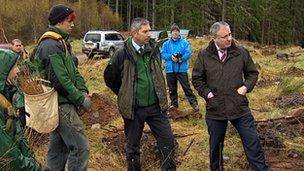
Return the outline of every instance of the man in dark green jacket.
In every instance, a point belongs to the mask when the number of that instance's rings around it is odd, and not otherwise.
[[[51,35],[56,35],[57,39],[51,38],[46,38],[41,41],[38,47],[34,58],[41,63],[44,70],[44,77],[51,82],[52,85],[58,93],[59,111],[59,126],[52,132],[50,134],[47,158],[47,166],[53,170],[64,170],[66,162],[68,161],[68,170],[86,171],[89,157],[89,149],[88,140],[84,132],[84,125],[79,116],[78,108],[83,107],[88,110],[91,104],[88,94],[88,90],[86,86],[83,78],[80,74],[72,58],[72,54],[68,44],[69,33],[70,33],[74,24],[75,14],[72,9],[64,5],[54,5],[51,10],[48,18],[50,25],[48,32]]]
[[[149,43],[150,39],[150,29],[149,21],[143,18],[135,18],[132,23],[131,30],[132,37],[128,38],[125,42],[124,47],[117,51],[111,60],[105,71],[104,76],[106,84],[118,97],[118,104],[119,110],[124,120],[124,125],[127,142],[126,150],[127,158],[128,170],[141,170],[140,163],[140,140],[142,135],[145,122],[149,125],[151,130],[156,138],[160,152],[161,158],[161,164],[162,170],[175,170],[176,166],[174,158],[174,139],[166,112],[168,107],[167,100],[164,77],[163,77],[160,65],[159,48],[155,47]]]
[[[254,123],[254,119],[248,106],[248,100],[246,96],[254,87],[258,78],[258,72],[248,51],[243,47],[235,45],[233,41],[229,25],[224,22],[216,22],[211,26],[210,33],[213,38],[208,47],[200,51],[193,69],[192,78],[192,82],[199,95],[205,99],[206,103],[206,120],[210,137],[209,141],[210,147],[209,153],[210,157],[210,166],[211,170],[223,170],[223,166],[222,153],[226,129],[228,121],[230,121],[240,134],[246,155],[252,170],[259,171],[269,170],[265,162],[264,153],[259,140]]]

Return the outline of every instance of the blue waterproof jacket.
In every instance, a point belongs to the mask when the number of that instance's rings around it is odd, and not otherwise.
[[[164,61],[165,61],[165,65],[166,73],[176,73],[180,72],[180,73],[189,71],[188,70],[188,60],[190,59],[191,55],[191,48],[189,43],[184,39],[180,37],[180,38],[175,41],[171,38],[165,42],[164,43],[161,50],[161,56]],[[178,53],[180,53],[182,57],[180,62],[176,62],[172,61],[172,55]]]

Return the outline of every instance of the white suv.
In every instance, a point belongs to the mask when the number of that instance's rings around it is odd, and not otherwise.
[[[105,55],[109,57],[112,57],[116,50],[124,44],[124,39],[122,35],[116,31],[88,31],[85,35],[83,39],[83,41],[82,52],[86,54],[88,58],[92,58],[94,55],[99,54]]]

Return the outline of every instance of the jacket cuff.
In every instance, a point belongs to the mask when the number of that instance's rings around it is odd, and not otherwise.
[[[254,87],[255,86],[250,86],[250,84],[246,82],[244,82],[244,86],[247,88],[247,92],[245,93],[248,93],[252,91]]]
[[[86,97],[82,94],[84,93],[80,93],[79,97],[76,99],[74,99],[74,102],[77,106],[80,106],[83,102],[85,98]],[[73,103],[73,100],[71,100],[72,101]]]
[[[208,95],[211,91],[211,89],[207,88],[203,90],[203,94],[202,94],[204,99],[206,99],[204,100],[208,99]]]

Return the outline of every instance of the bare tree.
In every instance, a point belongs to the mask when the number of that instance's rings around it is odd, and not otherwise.
[[[127,14],[128,18],[127,16],[128,20],[127,18],[128,22],[128,28],[130,31],[131,19],[132,5],[132,0],[128,0],[128,10]]]
[[[175,15],[174,10],[174,6],[175,5],[171,4],[171,23],[175,22],[174,21],[175,16],[173,15]]]
[[[226,0],[223,0],[222,3],[222,21],[225,21],[226,15]]]
[[[145,14],[145,18],[148,18],[149,14],[149,0],[144,0],[146,1]]]
[[[116,14],[120,13],[118,12],[119,4],[119,0],[116,0],[115,10]]]
[[[155,10],[156,0],[152,0],[152,29],[155,29]]]

